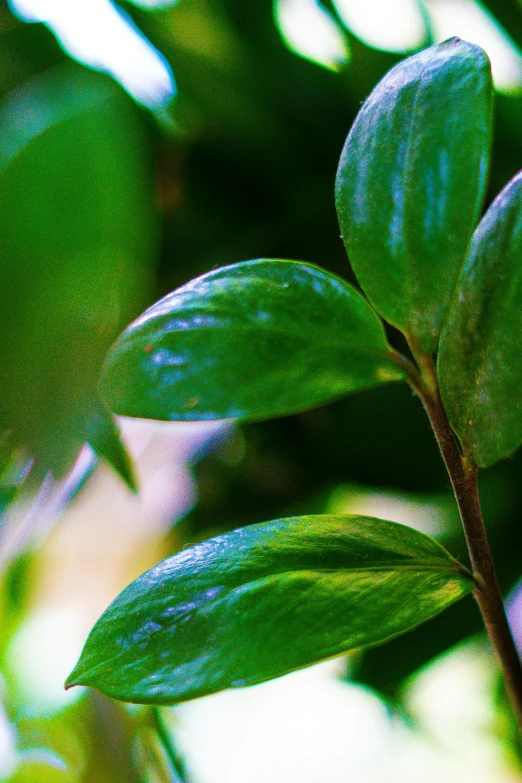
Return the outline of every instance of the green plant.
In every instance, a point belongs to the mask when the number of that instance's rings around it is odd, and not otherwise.
[[[477,226],[485,193],[491,136],[492,85],[488,59],[478,47],[454,38],[401,62],[386,75],[364,104],[346,141],[337,177],[336,200],[343,238],[365,298],[345,281],[312,265],[292,261],[256,260],[218,269],[192,281],[151,307],[121,335],[106,358],[101,384],[104,400],[118,414],[167,420],[221,419],[257,420],[298,412],[385,382],[406,381],[424,403],[455,492],[469,549],[471,572],[428,536],[379,519],[324,515],[290,518],[246,527],[186,549],[141,576],[115,600],[96,624],[67,685],[90,685],[117,699],[152,704],[171,704],[227,688],[259,682],[355,648],[379,644],[423,622],[472,591],[503,670],[512,705],[522,724],[522,671],[506,619],[480,509],[476,472],[511,454],[522,442],[522,407],[519,401],[522,361],[515,335],[522,324],[522,178],[519,174],[502,191]],[[379,315],[405,337],[410,356],[390,347]]]

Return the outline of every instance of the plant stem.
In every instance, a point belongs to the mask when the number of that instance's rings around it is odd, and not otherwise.
[[[507,690],[522,734],[522,665],[509,626],[502,599],[492,556],[483,519],[478,488],[478,468],[470,459],[461,453],[440,398],[436,370],[431,358],[418,352],[413,345],[412,350],[421,371],[421,376],[412,366],[409,372],[410,384],[422,401],[428,415],[453,487],[463,526],[473,572],[477,585],[473,592],[478,605],[492,645],[503,672]]]
[[[164,720],[159,707],[153,707],[152,710],[158,734],[171,768],[172,783],[187,783],[187,779],[183,770],[183,765],[175,748],[172,739],[171,734]]]

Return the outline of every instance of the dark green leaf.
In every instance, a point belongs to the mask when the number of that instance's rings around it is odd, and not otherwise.
[[[336,200],[342,235],[354,270],[363,289],[380,314],[414,340],[428,353],[435,350],[452,292],[460,271],[471,235],[479,216],[485,190],[491,134],[491,76],[488,58],[478,46],[453,38],[401,62],[388,73],[371,94],[359,113],[345,144],[336,181]]]
[[[132,492],[138,492],[136,477],[132,459],[122,441],[119,429],[112,415],[100,405],[94,412],[87,428],[86,439],[98,456],[106,460],[120,476]]]
[[[110,606],[92,630],[81,657],[66,685],[92,685],[113,698],[142,703],[174,703],[232,687],[254,684],[358,647],[382,643],[431,617],[471,590],[474,584],[454,559],[432,538],[399,524],[366,517],[324,515],[292,518],[251,526],[205,541],[166,560],[137,579]]]
[[[443,400],[451,424],[466,450],[480,467],[485,467],[513,453],[522,443],[522,355],[519,336],[522,332],[522,176],[520,172],[496,198],[476,230],[441,340],[438,369]]]
[[[404,377],[385,339],[382,324],[362,296],[344,281],[312,265],[290,261],[256,260],[225,267],[197,278],[154,305],[125,331],[110,351],[102,378],[102,390],[110,408],[121,415],[171,420],[238,418],[256,420],[302,411],[359,390]]]

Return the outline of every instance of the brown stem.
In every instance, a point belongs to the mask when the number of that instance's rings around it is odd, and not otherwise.
[[[522,733],[522,665],[511,634],[502,599],[481,510],[477,479],[478,469],[470,459],[461,454],[441,401],[435,368],[431,358],[411,348],[421,370],[422,376],[410,365],[409,376],[410,384],[423,402],[434,432],[453,487],[464,530],[473,571],[477,586],[473,591],[494,650],[503,671],[507,690]]]

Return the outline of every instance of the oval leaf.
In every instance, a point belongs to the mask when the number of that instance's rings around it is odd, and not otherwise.
[[[344,281],[312,265],[290,261],[256,260],[225,267],[201,276],[171,294],[150,308],[122,334],[109,353],[102,377],[102,391],[110,408],[121,415],[168,420],[185,420],[235,418],[257,420],[302,411],[359,390],[404,377],[385,339],[382,324],[363,297]]]
[[[453,38],[405,60],[393,68],[374,89],[359,113],[348,137],[342,155],[336,180],[336,202],[342,234],[352,266],[363,289],[379,313],[388,321],[416,340],[424,351],[432,353],[435,349],[452,292],[460,271],[471,235],[479,216],[485,190],[491,133],[491,106],[492,86],[489,62],[484,52],[475,45]]]
[[[472,582],[458,563],[434,540],[410,528],[394,523],[366,517],[324,515],[291,518],[254,525],[205,541],[162,562],[126,588],[101,617],[90,634],[81,657],[66,685],[91,685],[113,698],[140,703],[175,703],[232,687],[255,684],[358,647],[382,643],[431,617],[474,588]]]
[[[465,450],[480,467],[487,467],[496,461],[513,453],[522,443],[522,354],[518,337],[522,331],[522,171],[506,186],[493,203],[476,230],[441,340],[438,368],[443,401],[451,424],[460,439]]]

